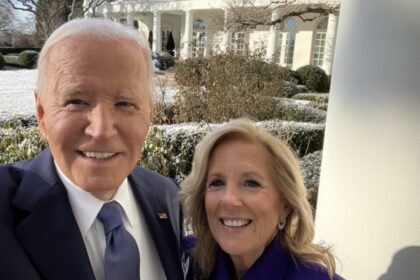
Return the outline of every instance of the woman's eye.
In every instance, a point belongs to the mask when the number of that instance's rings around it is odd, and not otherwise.
[[[222,180],[218,179],[213,179],[215,180],[211,180],[208,184],[208,187],[219,187],[224,185],[224,182]]]
[[[254,180],[247,180],[244,182],[244,186],[251,187],[260,187],[261,185],[260,183]]]

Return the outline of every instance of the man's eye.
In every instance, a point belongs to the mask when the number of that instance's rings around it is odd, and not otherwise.
[[[134,107],[136,106],[132,103],[128,102],[119,102],[115,104],[115,106],[120,107]]]
[[[87,102],[84,101],[80,99],[73,99],[69,100],[65,103],[68,105],[87,105]]]
[[[209,181],[208,186],[209,187],[219,187],[224,185],[225,184],[222,180],[218,179],[216,179]]]
[[[244,186],[251,187],[260,187],[261,185],[260,183],[254,180],[247,180],[244,182]]]

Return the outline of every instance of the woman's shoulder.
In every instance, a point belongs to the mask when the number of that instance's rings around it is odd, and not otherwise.
[[[191,280],[201,279],[201,275],[200,271],[193,258],[192,252],[197,242],[197,238],[193,235],[188,235],[183,238],[181,243],[182,249],[182,264],[184,275],[184,279]]]
[[[328,273],[325,267],[321,265],[313,263],[297,263],[296,265],[292,266],[292,267],[289,272],[289,276],[288,279],[295,280],[304,280],[308,279],[315,280],[330,280]],[[333,279],[334,280],[345,280],[336,274],[334,274]]]

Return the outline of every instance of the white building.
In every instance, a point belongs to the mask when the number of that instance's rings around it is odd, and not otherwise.
[[[287,18],[281,25],[269,26],[259,26],[246,30],[234,30],[225,28],[227,23],[215,23],[217,18],[227,19],[232,6],[228,0],[141,0],[134,1],[120,0],[107,3],[95,9],[95,16],[105,17],[126,24],[143,32],[146,37],[153,38],[152,51],[157,52],[166,50],[166,44],[171,31],[175,42],[175,54],[182,59],[206,55],[210,52],[222,52],[228,49],[235,52],[254,51],[262,51],[268,60],[272,60],[283,66],[295,69],[305,65],[311,64],[320,66],[330,75],[331,69],[337,23],[337,14],[318,17],[312,21],[303,21],[297,17]],[[253,6],[245,9],[254,9],[265,6],[271,1],[267,0],[253,0]],[[272,20],[276,20],[278,16],[278,11],[272,10]],[[312,2],[307,0],[298,0],[293,3],[306,2]],[[92,16],[94,11],[89,11],[86,16]],[[312,0],[319,4],[321,0]],[[333,3],[338,4],[337,0]]]

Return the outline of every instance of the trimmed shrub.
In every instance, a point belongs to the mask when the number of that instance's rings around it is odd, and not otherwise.
[[[18,61],[18,55],[10,54],[9,55],[5,55],[4,58],[6,66],[7,65],[19,66]]]
[[[310,101],[309,105],[314,108],[322,110],[327,111],[328,106],[329,94],[309,93],[303,93],[292,96],[292,99]]]
[[[38,52],[30,50],[25,50],[20,53],[18,57],[18,64],[23,67],[30,68],[32,68],[36,66],[36,64],[38,57]]]
[[[214,123],[226,121],[233,118],[246,117],[257,120],[264,120],[276,117],[277,105],[273,98],[283,94],[284,80],[280,78],[282,74],[279,66],[275,64],[269,64],[256,56],[246,55],[223,54],[212,56],[206,58],[190,59],[178,64],[175,74],[175,78],[180,87],[175,103],[175,121],[180,122],[195,122],[204,121]]]
[[[302,83],[312,92],[322,92],[320,93],[328,92],[329,88],[329,80],[327,75],[324,70],[317,66],[311,65],[307,65],[297,69],[297,71],[300,75],[302,80]]]
[[[281,99],[279,103],[278,108],[276,114],[279,118],[285,121],[310,122],[308,123],[325,123],[326,119],[326,111],[318,109],[314,102],[302,100],[285,99]]]
[[[3,56],[1,52],[0,54],[0,69],[2,69],[4,67],[5,63],[4,57]]]
[[[189,124],[167,125],[153,126],[150,131],[143,149],[142,155],[142,159],[139,163],[140,165],[176,179],[179,181],[187,175],[190,171],[195,147],[200,140],[209,132],[222,124],[190,123]],[[318,124],[309,124],[293,122],[273,121],[258,122],[258,124],[274,135],[287,141],[300,157],[318,150],[322,149],[324,134],[324,125]]]
[[[281,138],[287,141],[290,146],[296,153],[300,158],[306,155],[322,149],[323,145],[325,128],[325,124],[321,124],[298,122],[288,121],[273,120],[269,121],[266,121],[258,123],[272,134]]]
[[[290,82],[285,82],[285,85],[282,90],[281,96],[284,96],[289,98],[301,93],[306,93],[309,91],[306,86],[302,85],[298,85],[294,83]]]
[[[300,164],[305,185],[308,191],[308,199],[314,209],[316,209],[318,192],[319,186],[320,175],[322,156],[322,151],[317,151],[307,155],[301,158]]]
[[[152,126],[147,137],[138,165],[148,168],[175,179],[179,182],[190,172],[193,157],[196,145],[207,133],[221,125],[217,124],[196,123],[187,124]],[[315,208],[319,178],[320,158],[321,152],[315,152],[322,149],[322,145],[324,133],[324,125],[271,120],[257,123],[274,135],[287,141],[301,159],[301,165],[305,182],[308,189],[310,202]],[[0,123],[0,164],[9,163],[33,158],[48,146],[42,138],[36,126],[25,126],[21,119],[15,117],[14,119]]]
[[[296,71],[290,68],[284,67],[279,67],[279,78],[285,81],[292,82],[290,83],[298,84],[302,83],[302,79],[299,73]]]

